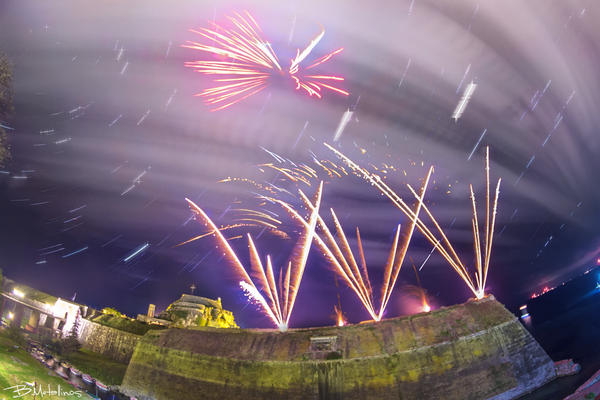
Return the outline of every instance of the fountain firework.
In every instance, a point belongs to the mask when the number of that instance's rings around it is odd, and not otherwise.
[[[270,257],[267,256],[266,269],[263,265],[253,240],[248,233],[248,239],[250,251],[251,269],[257,285],[252,279],[231,247],[221,232],[203,210],[190,200],[186,199],[196,214],[202,218],[217,240],[224,253],[242,276],[240,285],[249,297],[260,304],[269,317],[275,324],[281,332],[286,332],[302,279],[312,241],[314,236],[321,199],[323,186],[322,181],[314,197],[314,205],[311,203],[311,212],[307,222],[297,214],[299,219],[303,222],[304,230],[294,249],[293,254],[285,270],[280,269],[279,282],[277,286]],[[299,192],[305,198],[304,192]]]
[[[300,260],[289,264],[285,272],[281,270],[279,276],[279,285],[276,285],[270,258],[267,258],[267,267],[263,267],[252,238],[248,236],[253,274],[259,285],[254,284],[220,231],[240,226],[260,226],[290,238],[276,226],[282,224],[274,213],[241,208],[236,210],[246,213],[235,224],[219,228],[192,202],[187,200],[212,228],[210,232],[192,239],[187,242],[212,234],[218,237],[227,254],[244,278],[240,284],[247,294],[264,308],[268,315],[282,331],[286,330],[298,287],[302,277],[310,244],[313,239],[319,250],[331,264],[333,269],[356,294],[373,320],[378,321],[382,319],[394,288],[411,239],[415,228],[419,229],[462,278],[478,299],[483,299],[490,257],[500,183],[499,179],[492,214],[490,219],[489,172],[489,150],[486,158],[487,198],[486,230],[483,245],[481,241],[475,198],[471,185],[471,195],[473,211],[473,227],[477,267],[474,280],[470,275],[446,236],[424,202],[425,193],[433,170],[431,166],[418,194],[408,183],[407,186],[418,201],[414,211],[378,176],[359,166],[343,154],[326,144],[356,174],[363,177],[384,194],[409,217],[410,225],[404,241],[400,243],[401,226],[398,227],[385,269],[379,311],[376,311],[359,230],[357,230],[359,265],[334,210],[331,211],[336,229],[337,241],[319,214],[320,199],[323,185],[322,180],[314,203],[299,189],[299,194],[311,214],[308,222],[289,204],[276,196],[284,192],[292,195],[292,193],[271,183],[267,186],[245,179],[227,179],[220,182],[239,180],[250,182],[275,196],[258,195],[259,199],[281,206],[292,218],[302,224],[304,235],[296,245],[295,254],[303,254]],[[311,187],[311,180],[317,177],[316,171],[305,165],[299,166],[288,160],[281,158],[279,162],[290,163],[290,167],[278,167],[272,164],[262,164],[257,167],[262,171],[272,169],[296,184],[302,182]],[[341,177],[341,173],[348,175],[343,168],[327,160],[318,161],[315,157],[313,161],[332,177]],[[441,239],[436,237],[419,216],[421,208],[425,211],[437,229]],[[424,312],[430,310],[419,281],[419,288],[413,293],[421,298]],[[325,163],[331,164],[332,168],[325,167]]]
[[[359,268],[342,227],[333,209],[331,211],[336,229],[336,233],[341,243],[341,249],[323,220],[319,216],[319,228],[324,234],[326,246],[331,249],[336,260],[333,264],[335,272],[342,277],[347,284],[357,295],[373,319],[377,321],[382,319],[396,282],[418,219],[419,213],[428,183],[433,170],[431,167],[421,187],[421,194],[417,196],[418,202],[416,209],[409,217],[411,220],[408,231],[403,242],[399,247],[401,228],[398,224],[395,237],[384,271],[384,281],[381,293],[381,304],[378,312],[375,311],[372,289],[369,278],[359,230],[357,227],[357,235],[360,264]]]
[[[319,232],[315,234],[314,238],[317,246],[324,256],[332,265],[334,270],[357,295],[373,320],[378,321],[382,318],[394,288],[414,230],[419,220],[418,216],[433,168],[430,168],[422,186],[416,210],[409,215],[411,222],[403,243],[399,247],[401,226],[397,227],[396,236],[389,255],[384,274],[384,283],[382,287],[381,304],[377,313],[374,303],[372,289],[369,278],[359,232],[357,229],[361,267],[359,268],[340,223],[333,209],[331,211],[341,244],[341,249],[333,235],[320,215],[317,215]],[[303,223],[305,229],[309,229],[308,225],[290,205],[278,199],[264,196],[265,199],[278,203],[296,219],[300,219]],[[302,197],[307,207],[315,211],[309,199],[300,191]]]
[[[470,188],[473,213],[472,223],[474,239],[474,246],[477,269],[474,280],[460,259],[438,223],[428,208],[413,188],[408,183],[407,186],[416,198],[437,229],[442,239],[437,238],[431,231],[393,190],[378,176],[359,166],[346,156],[325,142],[325,146],[331,150],[349,166],[355,174],[367,180],[385,195],[404,213],[415,222],[417,227],[451,265],[478,299],[482,299],[485,295],[485,289],[491,253],[496,213],[501,179],[498,180],[492,214],[490,219],[490,188],[489,165],[489,146],[486,151],[486,217],[484,241],[482,246],[475,197],[472,184]]]

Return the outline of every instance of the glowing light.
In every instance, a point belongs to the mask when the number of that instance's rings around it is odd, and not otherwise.
[[[352,117],[353,115],[353,111],[349,111],[351,110],[349,108],[343,115],[341,120],[335,133],[333,141],[334,140],[335,141],[339,140],[346,126]]]
[[[303,218],[299,217],[304,227],[301,237],[297,243],[292,256],[286,268],[280,270],[278,286],[276,282],[270,257],[267,256],[266,269],[263,265],[251,236],[248,233],[251,269],[256,285],[221,232],[203,210],[190,200],[185,198],[196,214],[201,217],[209,228],[230,261],[236,268],[242,279],[240,285],[248,297],[259,304],[281,332],[286,332],[302,279],[306,263],[313,239],[320,205],[323,186],[322,181],[315,195],[314,204],[310,203],[311,212],[307,223]],[[301,195],[305,196],[303,192],[299,191]]]
[[[335,313],[334,313],[336,321],[336,325],[342,327],[340,326],[345,326],[347,323],[347,319],[343,312],[342,313],[341,306],[339,309],[338,306],[334,306]]]
[[[87,245],[86,247],[83,248],[69,254],[62,256],[62,258],[66,258],[75,254],[79,253],[88,249]]]
[[[535,298],[540,296],[554,289],[555,288],[551,288],[545,287],[542,291],[542,293],[538,294],[534,294],[530,297],[532,298]]]
[[[418,286],[411,285],[407,285],[401,288],[409,293],[405,297],[413,295],[420,299],[422,304],[422,312],[430,312],[431,308],[428,303],[427,298],[427,292],[422,288],[421,284],[416,267],[411,257],[410,260],[413,267],[418,284]]]
[[[520,307],[520,310],[522,314],[521,317],[523,319],[530,315],[529,314],[527,309],[527,305],[524,305]]]
[[[471,82],[465,90],[459,103],[455,109],[451,118],[455,118],[455,123],[459,117],[460,118],[464,111],[477,86],[478,85]]]
[[[409,229],[402,246],[398,246],[401,230],[399,225],[395,237],[385,269],[384,281],[381,304],[378,313],[375,309],[372,291],[360,237],[360,233],[357,228],[358,246],[361,264],[359,268],[342,227],[333,209],[331,210],[340,244],[335,239],[333,235],[320,215],[318,215],[318,232],[314,237],[319,249],[331,263],[334,270],[356,294],[374,321],[381,320],[395,285],[413,233],[418,220],[418,215],[427,186],[433,169],[431,167],[427,176],[423,181],[419,203],[411,218]],[[292,207],[288,204],[278,199],[263,197],[269,200],[278,203],[295,218],[301,221],[307,230],[307,224]],[[305,204],[315,212],[314,208],[304,194],[300,192]]]
[[[320,96],[321,86],[348,96],[348,92],[322,82],[343,81],[342,77],[318,75],[306,75],[304,71],[327,61],[335,54],[339,53],[341,49],[320,58],[306,68],[301,68],[300,64],[310,53],[324,35],[324,30],[321,25],[321,31],[302,52],[298,48],[296,57],[291,60],[290,67],[286,70],[282,68],[276,55],[267,40],[262,37],[262,31],[254,19],[248,12],[244,11],[244,16],[234,12],[235,17],[226,16],[234,28],[228,29],[213,22],[210,29],[202,28],[192,31],[211,41],[213,46],[190,41],[184,47],[210,53],[223,61],[198,61],[186,62],[185,66],[194,68],[196,72],[212,75],[222,75],[227,76],[213,80],[221,85],[207,89],[196,95],[205,98],[205,103],[218,106],[210,111],[223,109],[255,94],[270,85],[271,78],[277,76],[289,76],[296,84],[296,89],[304,89],[311,95]]]
[[[8,314],[8,318],[11,319],[13,319],[13,315],[10,311]]]
[[[380,177],[359,166],[343,154],[325,142],[325,146],[331,150],[358,175],[365,179],[390,199],[401,211],[407,215],[420,231],[438,250],[442,256],[446,259],[475,295],[477,299],[482,299],[484,295],[491,253],[494,227],[501,179],[498,180],[492,214],[490,218],[490,200],[489,191],[490,187],[489,174],[489,146],[486,153],[486,180],[487,186],[486,205],[486,218],[484,242],[482,247],[474,193],[471,184],[471,194],[473,213],[472,223],[475,243],[475,256],[477,263],[477,270],[473,279],[464,264],[459,258],[451,244],[438,223],[428,208],[423,202],[423,198],[408,184],[406,185],[419,202],[419,207],[422,207],[437,229],[442,239],[438,239],[416,214],[390,187],[386,185]]]
[[[24,293],[23,293],[16,289],[13,289],[13,294],[18,297],[22,298],[24,297]]]
[[[134,252],[124,259],[125,262],[129,261],[131,259],[149,247],[149,245],[147,242],[146,244],[141,246],[137,249]]]

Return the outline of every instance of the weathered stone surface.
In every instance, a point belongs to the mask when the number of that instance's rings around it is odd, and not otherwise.
[[[566,360],[562,360],[557,362],[556,361],[554,365],[557,377],[560,377],[572,375],[578,373],[581,369],[580,364],[574,363],[572,359],[568,359]]]
[[[198,328],[181,330],[177,329],[150,332],[143,337],[136,348],[122,387],[123,392],[142,400],[193,399],[344,399],[348,400],[385,399],[512,399],[539,386],[556,377],[552,361],[513,315],[491,297],[480,301],[473,301],[432,312],[373,323],[339,327],[292,330],[285,333],[250,330]],[[327,337],[331,342],[331,353],[318,359],[310,339],[315,337]],[[329,354],[340,359],[327,360]]]
[[[150,316],[138,314],[136,319],[141,322],[143,322],[149,324],[154,324],[161,325],[167,327],[169,327],[172,323],[172,321],[153,317],[148,317]]]
[[[119,330],[98,324],[89,320],[81,319],[80,322],[79,340],[83,348],[113,359],[113,360],[127,364],[130,360],[133,354],[135,348],[141,336]]]

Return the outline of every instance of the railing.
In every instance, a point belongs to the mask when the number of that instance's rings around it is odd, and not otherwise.
[[[53,312],[52,307],[45,303],[36,300],[30,299],[23,297],[16,296],[13,294],[5,292],[1,295],[9,300],[29,307],[46,314],[53,316]]]

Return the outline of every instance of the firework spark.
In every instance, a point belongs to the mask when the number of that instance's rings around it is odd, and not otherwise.
[[[358,243],[361,266],[359,267],[339,221],[333,209],[331,210],[340,244],[335,239],[333,235],[320,215],[317,215],[318,223],[318,232],[314,236],[317,247],[332,265],[334,270],[357,295],[373,320],[378,321],[382,318],[394,288],[414,230],[419,220],[418,216],[429,180],[433,170],[431,167],[421,189],[421,195],[417,197],[419,201],[415,211],[409,216],[411,220],[408,232],[403,243],[399,247],[401,227],[397,228],[395,239],[386,265],[381,297],[381,303],[378,313],[376,310],[359,232],[357,228]],[[309,229],[308,223],[301,218],[297,211],[288,204],[278,199],[265,197],[265,199],[278,203],[296,219],[300,220],[303,224],[305,229]],[[315,208],[307,197],[300,191],[303,200],[306,206],[314,212]]]
[[[428,303],[425,290],[418,286],[414,285],[404,285],[401,289],[402,292],[406,293],[405,298],[410,296],[414,296],[418,298],[421,303],[422,309],[421,307],[421,312],[427,312],[432,311]]]
[[[270,257],[267,256],[266,268],[262,263],[257,249],[249,233],[248,238],[250,252],[251,270],[254,277],[254,282],[221,232],[203,210],[190,200],[186,199],[196,214],[201,217],[205,225],[209,227],[220,247],[242,277],[240,285],[249,297],[260,305],[281,332],[287,331],[289,321],[296,299],[298,291],[303,275],[314,234],[322,195],[323,184],[322,182],[315,195],[314,201],[311,205],[311,211],[308,222],[298,215],[305,228],[293,252],[293,256],[285,269],[280,269],[279,281],[277,285]],[[304,193],[300,192],[301,196],[305,197]]]
[[[319,219],[319,229],[324,232],[326,246],[332,249],[337,262],[333,263],[334,269],[355,292],[373,319],[377,321],[382,319],[394,288],[403,262],[416,225],[419,220],[418,216],[422,203],[433,169],[431,167],[422,186],[416,209],[410,216],[411,222],[403,243],[399,247],[401,226],[397,227],[395,238],[384,271],[384,282],[381,293],[381,304],[378,312],[375,311],[372,289],[369,278],[359,230],[357,229],[357,235],[360,264],[359,268],[342,227],[333,209],[331,211],[336,229],[336,235],[341,243],[341,250],[333,236],[322,219]]]
[[[401,288],[408,294],[404,297],[412,296],[411,295],[418,297],[422,304],[422,310],[425,312],[430,312],[431,308],[428,303],[427,298],[426,290],[423,289],[420,281],[416,267],[414,263],[411,258],[410,258],[416,277],[419,286],[411,285],[406,285]]]
[[[289,239],[289,235],[287,233],[266,221],[261,220],[256,218],[237,218],[236,220],[244,222],[227,225],[223,225],[217,229],[220,231],[244,227],[261,227],[269,230],[273,234],[281,237],[285,239]],[[209,236],[214,235],[215,231],[212,230],[210,231],[187,240],[170,248],[175,248],[192,242],[203,238]],[[263,216],[265,214],[257,212],[253,214]],[[233,240],[233,237],[228,239],[229,240]],[[269,220],[273,219],[269,217]]]
[[[334,275],[335,283],[337,291],[338,303],[337,307],[334,304],[334,309],[335,311],[332,317],[336,321],[336,325],[339,326],[343,326],[347,324],[347,319],[341,308],[341,302],[339,292],[339,287],[337,277],[337,275]]]
[[[359,166],[350,159],[330,145],[324,144],[330,149],[350,167],[355,173],[368,181],[385,195],[404,213],[415,222],[417,227],[451,265],[479,300],[484,297],[493,239],[493,233],[501,179],[498,179],[492,215],[490,221],[490,188],[489,165],[489,146],[486,153],[486,180],[487,184],[486,205],[486,224],[484,240],[482,244],[474,193],[471,184],[471,196],[473,212],[472,222],[475,246],[475,257],[477,264],[477,269],[474,280],[469,273],[465,265],[459,258],[451,244],[433,215],[413,188],[407,184],[408,187],[431,220],[442,239],[437,238],[423,222],[390,187],[385,184],[380,177]]]
[[[212,45],[189,41],[183,47],[210,53],[222,61],[196,61],[186,62],[185,66],[193,68],[199,73],[224,76],[213,80],[220,85],[205,90],[195,96],[205,97],[205,104],[218,106],[210,111],[220,110],[251,96],[270,85],[272,76],[288,76],[295,82],[297,90],[303,89],[310,95],[321,97],[320,93],[323,87],[345,95],[349,93],[331,85],[334,82],[344,81],[343,77],[324,75],[308,75],[305,71],[325,62],[344,49],[339,49],[318,59],[304,69],[300,64],[308,56],[324,35],[323,26],[320,32],[303,51],[298,50],[288,69],[283,69],[269,42],[263,38],[263,33],[256,21],[247,11],[242,15],[235,13],[235,17],[226,16],[233,26],[229,29],[213,22],[211,28],[201,28],[192,31],[211,41]]]
[[[342,326],[346,325],[348,321],[345,315],[346,314],[342,312],[341,307],[339,309],[338,306],[334,305],[334,318],[336,322],[336,325],[341,327]]]
[[[268,150],[262,148],[283,166],[278,166],[271,163],[256,165],[255,168],[264,173],[268,170],[277,171],[277,178],[281,175],[282,179],[296,184],[303,183],[310,187],[324,178],[323,172],[332,178],[348,175],[343,166],[337,165],[326,159],[319,160],[315,155],[311,153],[312,158],[315,168],[305,164],[297,164]],[[277,214],[264,208],[257,210],[246,208],[231,208],[230,213],[235,215],[231,225],[221,225],[218,229],[222,231],[243,227],[257,227],[267,229],[270,233],[286,239],[290,239],[289,235],[281,228],[283,224]],[[228,177],[215,183],[239,183],[252,185],[257,191],[252,190],[248,191],[253,194],[255,198],[266,200],[270,203],[276,203],[273,198],[278,198],[284,194],[294,198],[297,197],[292,192],[282,187],[267,181],[260,183],[250,179],[235,177]],[[185,241],[173,247],[177,247],[198,240],[213,234],[211,231]],[[259,207],[265,205],[264,201]]]

